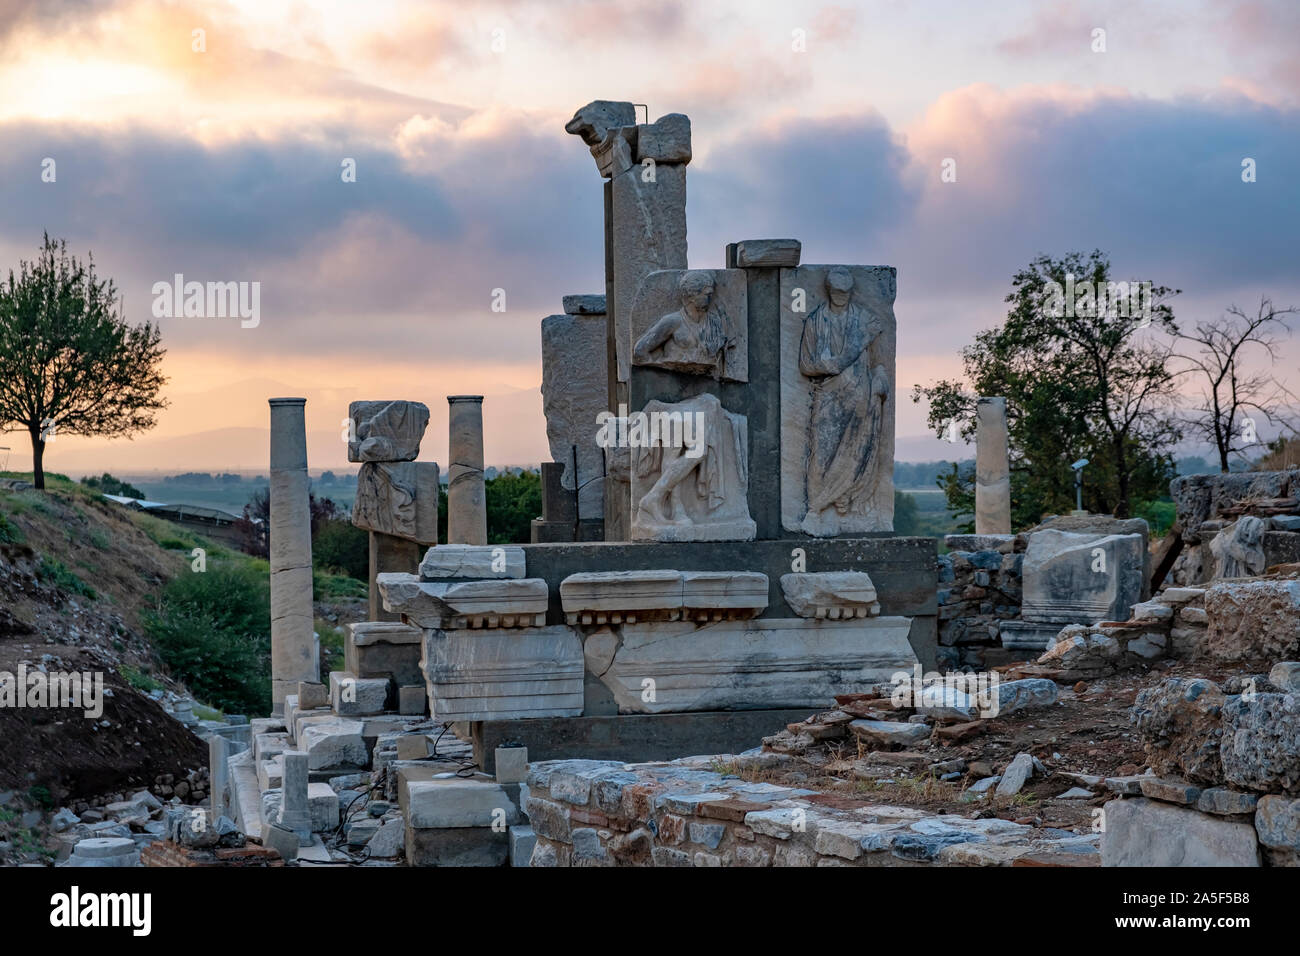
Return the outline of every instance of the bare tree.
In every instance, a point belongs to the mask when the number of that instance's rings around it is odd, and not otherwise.
[[[1176,338],[1189,344],[1192,354],[1175,353],[1189,365],[1180,372],[1198,378],[1201,384],[1201,403],[1187,422],[1188,427],[1214,445],[1218,453],[1221,472],[1228,473],[1231,456],[1258,442],[1253,421],[1245,412],[1256,411],[1272,424],[1295,431],[1294,425],[1283,414],[1284,400],[1295,397],[1267,371],[1251,372],[1245,364],[1261,352],[1272,366],[1276,363],[1281,332],[1289,333],[1288,318],[1298,310],[1293,307],[1278,309],[1265,295],[1254,317],[1234,305],[1217,319],[1198,323],[1192,333],[1179,333]]]

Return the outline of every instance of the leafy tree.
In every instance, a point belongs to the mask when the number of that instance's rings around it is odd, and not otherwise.
[[[248,501],[243,508],[241,517],[234,522],[232,527],[238,537],[238,546],[244,553],[264,558],[269,557],[269,533],[270,523],[269,488],[261,487],[254,490]]]
[[[153,324],[131,325],[123,318],[113,282],[98,278],[91,257],[84,263],[67,253],[66,242],[51,240],[48,235],[35,262],[21,261],[17,275],[11,270],[7,282],[0,283],[0,430],[27,430],[32,444],[34,484],[39,490],[45,487],[43,459],[47,441],[62,434],[128,436],[154,426],[156,412],[167,404],[158,396],[165,379],[159,368],[165,351],[159,347],[160,332]]]
[[[181,574],[167,584],[156,608],[144,611],[143,624],[161,661],[199,697],[217,706],[246,713],[267,713],[270,708],[270,611],[269,577],[264,566],[216,563],[203,574]]]
[[[114,495],[142,499],[147,496],[140,489],[105,472],[101,477],[90,476],[81,478],[80,484],[106,495]]]
[[[1128,517],[1136,501],[1161,497],[1173,475],[1172,449],[1182,435],[1172,412],[1175,373],[1167,367],[1170,350],[1137,335],[1144,324],[1114,308],[1096,308],[1081,300],[1076,308],[1061,308],[1051,289],[1074,284],[1100,290],[1110,288],[1110,263],[1101,251],[1069,254],[1058,260],[1041,255],[1013,277],[1007,318],[1002,326],[978,333],[973,344],[961,349],[966,381],[948,380],[913,388],[913,401],[929,400],[929,424],[940,435],[955,421],[963,437],[973,437],[976,395],[1007,397],[1013,522],[1018,528],[1035,523],[1046,513],[1062,513],[1074,508],[1074,477],[1069,465],[1078,458],[1088,458],[1083,501],[1088,510]],[[953,512],[973,511],[973,473],[956,468],[940,479]],[[1153,285],[1150,297],[1150,323],[1172,334],[1177,331],[1167,300],[1178,291]]]
[[[521,470],[517,472],[504,471],[485,481],[488,533],[488,543],[494,544],[527,543],[531,537],[531,521],[542,514],[542,501],[540,472],[536,470]]]
[[[918,509],[914,497],[901,491],[895,490],[894,495],[894,530],[896,534],[906,536],[921,534],[921,523]]]
[[[345,516],[322,522],[313,533],[312,552],[314,565],[320,570],[335,570],[362,581],[368,581],[369,569],[369,547],[368,532],[352,524],[349,518]]]

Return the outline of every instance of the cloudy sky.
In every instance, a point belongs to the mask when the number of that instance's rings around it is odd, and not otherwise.
[[[421,399],[434,411],[423,458],[446,459],[446,394],[484,393],[488,462],[527,463],[548,458],[540,402],[540,321],[567,293],[603,291],[601,184],[588,151],[562,128],[577,107],[597,97],[647,103],[650,118],[678,111],[692,116],[694,157],[687,176],[690,265],[719,267],[727,241],[783,235],[802,239],[805,261],[896,265],[900,389],[958,372],[957,349],[1003,316],[1010,276],[1037,254],[1100,247],[1111,254],[1117,274],[1182,288],[1174,312],[1188,322],[1270,295],[1281,304],[1300,304],[1300,5],[1291,0],[843,2],[825,5],[754,0],[369,0],[365,3],[0,0],[0,268],[34,255],[47,229],[116,280],[132,320],[151,320],[152,286],[181,272],[187,279],[261,282],[261,324],[243,329],[237,319],[162,318],[170,406],[152,432],[131,442],[59,438],[45,460],[52,471],[266,469],[267,396],[306,395],[313,468],[344,464],[338,424],[353,398]],[[900,458],[939,458],[944,447],[924,440],[924,408],[899,401]],[[8,434],[9,468],[31,467],[25,435]],[[1242,183],[1241,162],[1255,159],[1257,182]],[[941,181],[941,163],[956,160],[957,182]],[[1278,374],[1297,384],[1294,351]],[[506,312],[491,311],[495,288],[506,290]],[[342,182],[343,160],[355,160],[356,183]],[[55,182],[41,181],[44,160],[55,160]]]

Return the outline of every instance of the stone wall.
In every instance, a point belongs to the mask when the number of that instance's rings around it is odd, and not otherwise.
[[[1244,574],[1261,574],[1269,566],[1300,561],[1300,470],[1181,476],[1171,482],[1170,492],[1175,502],[1177,527],[1182,530],[1183,550],[1170,571],[1169,581],[1176,586],[1201,585],[1216,579],[1221,557],[1215,554],[1213,543],[1225,531],[1234,539],[1234,556],[1247,559]],[[1241,517],[1253,517],[1259,521],[1245,541],[1238,542],[1235,526]]]
[[[978,819],[840,798],[830,802],[814,791],[745,781],[737,774],[781,759],[777,754],[754,751],[733,757],[696,757],[665,763],[627,765],[610,761],[573,760],[533,763],[522,802],[537,839],[531,866],[743,866],[1058,865],[1094,853],[1095,836],[1048,831],[996,818]]]
[[[1022,594],[1021,570],[1024,558],[1025,536],[948,536],[948,544],[955,549],[938,557],[938,662],[940,670],[970,667],[981,670],[1014,660],[1032,659],[1038,652],[1003,650],[1000,635],[1000,622],[1019,619]]]
[[[140,852],[140,865],[146,867],[284,867],[284,862],[276,850],[250,844],[246,846],[233,848],[200,849],[185,847],[170,841],[159,841],[144,847]]]
[[[1103,866],[1300,866],[1300,695],[1300,662],[1280,662],[1266,674],[1237,676],[1220,685],[1205,678],[1171,678],[1138,694],[1133,713],[1153,773],[1130,779],[1125,796],[1105,804],[1101,847]]]

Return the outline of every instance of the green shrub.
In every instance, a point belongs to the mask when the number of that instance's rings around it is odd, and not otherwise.
[[[1140,503],[1135,510],[1135,516],[1144,518],[1150,526],[1152,538],[1164,537],[1171,529],[1176,518],[1176,507],[1171,499],[1157,499]]]
[[[119,673],[129,685],[138,690],[145,692],[164,688],[162,684],[150,675],[130,665],[122,665],[119,669]]]
[[[59,560],[42,556],[41,561],[36,571],[38,580],[51,585],[63,591],[78,594],[94,601],[98,596],[94,589],[83,581]]]
[[[315,622],[315,629],[320,641],[320,681],[325,684],[329,684],[329,675],[331,671],[344,669],[345,651],[345,643],[348,635],[346,627],[317,618]]]
[[[540,472],[534,469],[517,472],[503,472],[485,482],[488,544],[529,543],[531,536],[531,520],[542,515],[542,501]]]
[[[362,581],[368,580],[369,566],[369,550],[368,535],[366,531],[353,525],[349,520],[328,520],[320,523],[312,542],[313,562],[317,570],[338,572]]]
[[[332,574],[313,570],[313,599],[321,601],[344,598],[368,598],[368,582],[345,575]]]
[[[268,713],[271,705],[270,666],[270,605],[269,578],[260,561],[235,564],[210,564],[204,573],[182,573],[165,587],[158,610],[145,613],[145,627],[162,662],[199,697],[226,711],[249,713]]]
[[[10,521],[2,514],[0,514],[0,543],[21,543],[24,538],[23,533],[19,527]]]

